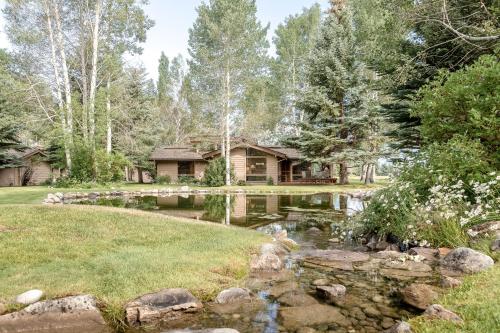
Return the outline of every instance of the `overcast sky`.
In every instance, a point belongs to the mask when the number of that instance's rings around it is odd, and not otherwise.
[[[155,26],[147,32],[147,41],[142,46],[144,50],[142,55],[129,59],[138,64],[142,63],[146,68],[150,76],[156,80],[157,74],[158,59],[162,51],[170,58],[180,54],[187,56],[188,29],[191,27],[196,18],[196,7],[203,1],[199,0],[150,0],[150,4],[145,7],[147,15],[155,21]],[[300,12],[304,7],[308,7],[315,3],[321,4],[322,8],[326,10],[328,0],[257,0],[258,18],[264,26],[270,22],[270,29],[268,37],[270,43],[275,29],[279,23],[283,21],[288,15]],[[4,21],[3,14],[0,18],[0,48],[8,48],[9,44],[4,33]],[[0,0],[0,8],[4,8],[5,0]],[[273,48],[270,52],[274,52]]]

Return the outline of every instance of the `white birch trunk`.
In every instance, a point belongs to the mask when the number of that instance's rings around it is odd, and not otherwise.
[[[225,117],[226,145],[225,143],[226,154],[225,158],[226,166],[226,186],[231,186],[231,169],[230,148],[231,144],[230,143],[230,75],[229,70],[230,69],[226,68],[226,86]]]
[[[49,43],[51,47],[51,63],[53,67],[54,75],[56,86],[56,95],[59,112],[60,121],[64,137],[64,146],[67,169],[68,167],[68,172],[70,172],[72,165],[71,152],[68,140],[67,139],[68,131],[66,121],[66,116],[64,108],[64,105],[61,88],[61,81],[58,67],[57,58],[56,48],[55,44],[51,18],[51,11],[48,2],[44,0],[44,4],[47,18],[47,27],[49,35]]]
[[[95,100],[97,80],[97,64],[98,56],[99,28],[100,20],[101,4],[101,0],[97,0],[95,10],[95,19],[93,28],[92,47],[92,58],[90,83],[89,102],[88,108],[89,128],[89,139],[91,147],[94,152],[95,148]]]
[[[111,155],[112,147],[112,127],[111,106],[111,100],[110,93],[111,95],[110,89],[111,81],[109,76],[108,75],[106,86],[106,117],[107,129],[106,134],[107,132],[106,139],[106,152]]]

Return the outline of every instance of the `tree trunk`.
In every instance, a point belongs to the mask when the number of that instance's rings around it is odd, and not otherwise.
[[[361,166],[360,171],[360,181],[364,181],[365,177],[365,168],[366,164],[363,163]]]
[[[129,171],[128,166],[125,166],[125,172],[124,170],[125,176],[125,181],[128,182],[129,180]]]
[[[64,138],[64,147],[66,163],[68,171],[68,175],[70,173],[72,166],[71,151],[68,138],[68,132],[66,120],[66,116],[64,108],[64,105],[61,88],[61,81],[57,63],[57,57],[56,48],[55,44],[51,18],[51,11],[48,2],[44,1],[45,8],[47,19],[47,27],[49,35],[49,41],[51,48],[51,62],[53,67],[54,75],[56,86],[56,97],[59,111],[59,115],[61,122],[61,128],[63,132]]]
[[[143,180],[142,168],[141,167],[137,167],[138,179],[138,183],[143,184],[144,181]]]
[[[83,136],[84,142],[88,143],[88,88],[87,67],[86,69],[87,63],[85,49],[86,43],[83,31],[81,35],[80,50],[81,72],[82,76],[81,80],[82,98],[82,124],[81,128]],[[82,26],[82,31],[84,28]]]
[[[231,144],[230,143],[230,97],[231,99],[230,90],[230,76],[229,69],[230,68],[226,67],[226,90],[225,113],[225,120],[226,148],[225,146],[226,152],[225,160],[226,164],[226,170],[225,174],[226,186],[231,186],[231,167],[230,148]]]
[[[349,184],[349,180],[348,177],[349,175],[347,162],[343,161],[339,163],[340,172],[339,177],[339,184],[344,185]]]
[[[99,28],[101,5],[101,0],[97,0],[95,10],[95,18],[93,30],[92,45],[92,62],[90,83],[89,104],[88,113],[89,111],[89,139],[92,151],[95,151],[95,101],[97,78],[97,68],[98,52],[99,32]]]
[[[370,181],[369,176],[371,168],[371,164],[369,162],[366,167],[366,169],[364,173],[364,184],[368,184]]]
[[[375,163],[374,165],[373,163],[371,168],[369,177],[370,183],[375,183]]]
[[[108,75],[106,86],[106,112],[107,134],[106,139],[107,137],[106,146],[106,152],[111,155],[112,147],[112,128],[111,111],[111,107],[110,86],[110,76]]]

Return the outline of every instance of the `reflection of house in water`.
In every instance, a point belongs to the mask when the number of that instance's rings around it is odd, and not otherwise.
[[[357,210],[362,203],[355,200],[348,200],[346,196],[335,194],[325,193],[310,195],[253,195],[239,194],[230,196],[230,208],[226,210],[228,199],[227,195],[188,195],[184,197],[176,195],[156,198],[159,211],[169,215],[238,225],[250,227],[260,225],[279,220],[293,222],[298,222],[303,219],[305,211],[329,210],[342,211],[348,208]],[[231,217],[228,219],[228,212]]]

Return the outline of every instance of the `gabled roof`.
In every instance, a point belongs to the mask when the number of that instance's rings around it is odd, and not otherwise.
[[[47,155],[42,149],[36,147],[34,148],[28,148],[22,151],[12,150],[14,149],[8,150],[9,154],[14,156],[18,158],[27,159],[35,155],[39,154],[44,156],[48,156]]]
[[[150,160],[176,161],[180,160],[189,161],[202,161],[205,159],[201,156],[206,152],[198,151],[192,146],[169,146],[167,147],[161,147],[154,150],[151,156]]]
[[[253,144],[246,142],[241,142],[231,147],[231,150],[237,148],[253,148],[253,149],[261,151],[265,153],[286,159],[287,157],[285,154],[276,150],[268,148],[264,146],[261,146]],[[210,158],[218,155],[222,152],[219,150],[213,150],[215,151],[208,152],[203,155],[203,158]]]

